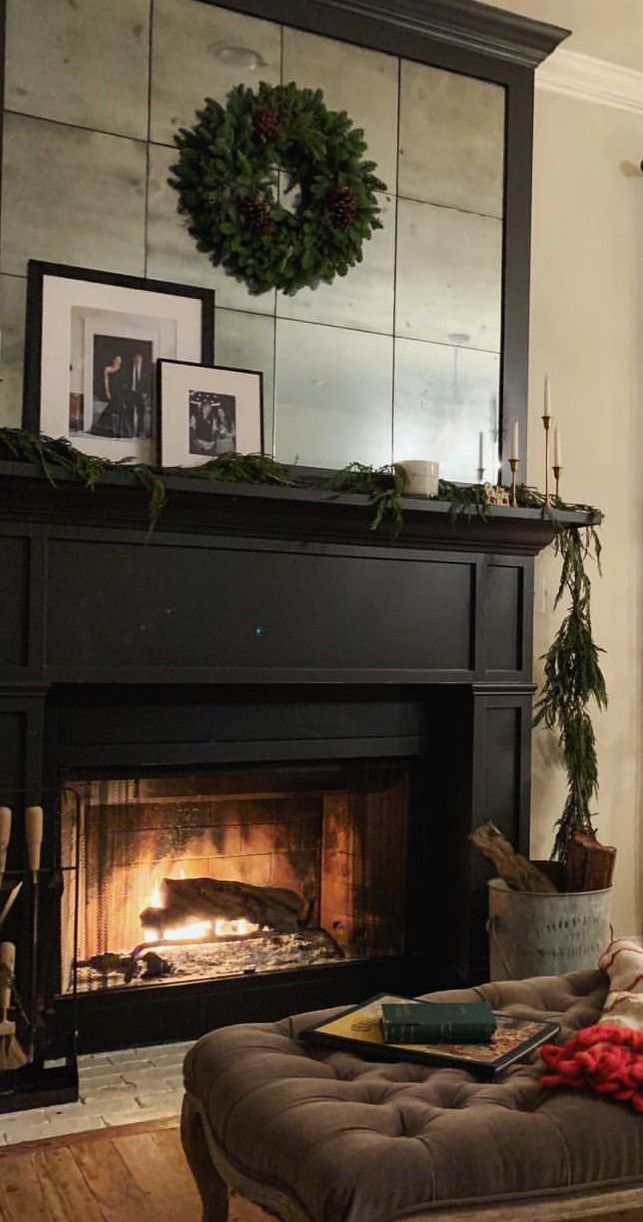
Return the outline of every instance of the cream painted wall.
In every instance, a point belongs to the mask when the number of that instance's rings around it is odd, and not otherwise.
[[[643,525],[643,181],[625,163],[638,163],[643,155],[643,115],[537,90],[535,127],[530,390],[530,482],[543,484],[542,385],[546,368],[552,380],[553,411],[564,432],[564,483],[560,490],[566,498],[600,505],[605,510],[603,580],[596,579],[593,598],[595,638],[606,650],[603,662],[610,698],[609,710],[597,720],[600,779],[598,830],[602,840],[618,845],[614,925],[619,933],[642,931],[641,796],[641,677],[643,658],[641,579]],[[551,826],[561,809],[566,786],[552,734],[538,732],[534,738],[532,817],[532,852],[547,857],[551,847]],[[537,660],[551,639],[557,620],[550,609],[559,567],[549,553],[537,561],[535,638]]]

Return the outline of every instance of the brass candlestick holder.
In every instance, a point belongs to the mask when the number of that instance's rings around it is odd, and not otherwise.
[[[551,501],[549,490],[549,436],[551,424],[551,415],[545,413],[542,418],[545,434],[545,498],[544,502],[546,507],[550,507]]]
[[[512,457],[508,459],[512,474],[510,498],[510,503],[514,508],[517,504],[516,495],[516,477],[520,459]]]
[[[557,501],[559,498],[559,488],[560,478],[563,467],[559,465],[554,464],[552,469],[553,469],[555,480],[555,494]]]

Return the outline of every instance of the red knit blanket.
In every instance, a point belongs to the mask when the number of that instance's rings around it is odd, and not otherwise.
[[[547,1069],[542,1080],[544,1086],[555,1087],[563,1086],[588,1091],[624,1102],[639,1112],[643,1112],[643,946],[633,940],[617,939],[610,944],[597,965],[609,977],[609,988],[600,1020],[593,1026],[583,1029],[563,1046],[546,1045],[540,1050]]]
[[[547,1068],[542,1080],[544,1087],[569,1087],[591,1092],[626,1103],[643,1114],[643,1032],[620,1024],[599,1023],[582,1030],[563,1046],[545,1045],[541,1050],[541,1056]]]

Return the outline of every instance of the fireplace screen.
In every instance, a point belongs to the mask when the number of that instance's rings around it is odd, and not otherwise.
[[[405,764],[354,763],[263,768],[231,767],[214,773],[138,779],[70,780],[79,802],[68,796],[62,806],[61,851],[68,880],[61,907],[61,989],[71,991],[75,967],[79,991],[215,978],[314,966],[335,960],[403,953],[409,782]]]

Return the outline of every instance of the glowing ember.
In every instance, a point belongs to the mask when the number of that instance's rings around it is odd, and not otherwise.
[[[257,924],[253,924],[244,918],[230,920],[220,919],[215,920],[214,925],[214,932],[216,937],[244,937],[258,932],[260,926]]]
[[[194,941],[211,936],[212,930],[212,923],[208,921],[195,921],[176,927],[164,927],[162,938],[166,941]]]

